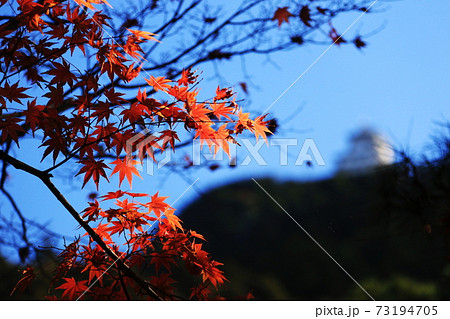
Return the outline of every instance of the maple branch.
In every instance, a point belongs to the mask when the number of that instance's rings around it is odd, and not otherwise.
[[[3,161],[2,172],[0,183],[0,189],[3,193],[8,199],[14,210],[19,218],[21,222],[22,230],[22,238],[27,245],[28,246],[29,246],[29,242],[27,236],[27,232],[26,221],[23,215],[17,205],[14,199],[11,195],[4,187],[5,181],[6,181],[7,173],[6,169],[8,163],[5,161]],[[6,150],[8,152],[10,148],[11,144],[11,140],[7,145]]]
[[[44,178],[40,178],[43,182],[49,189],[58,200],[75,219],[79,223],[81,227],[85,229],[91,237],[108,255],[122,270],[124,273],[134,280],[152,297],[158,300],[163,300],[150,286],[150,284],[141,278],[127,265],[123,261],[110,247],[106,245],[106,244],[98,234],[90,227],[88,223],[83,220],[75,209],[59,191],[51,181],[49,177]]]
[[[9,155],[5,152],[2,150],[0,150],[0,159],[7,162],[8,163],[17,169],[22,170],[41,179],[41,180],[47,178],[53,177],[52,175],[44,171],[39,170],[15,158]]]
[[[289,32],[286,41],[278,41],[276,37],[268,36],[269,32],[275,31],[280,28],[272,22],[273,18],[269,15],[263,18],[259,18],[251,11],[265,2],[260,0],[246,1],[237,9],[235,13],[219,24],[214,24],[214,28],[210,29],[205,27],[212,26],[217,17],[212,17],[213,21],[205,22],[199,27],[200,31],[196,28],[190,35],[189,42],[185,46],[173,51],[175,53],[167,56],[160,62],[149,59],[149,53],[159,45],[154,44],[146,51],[145,57],[147,64],[152,64],[142,70],[147,71],[153,71],[160,70],[167,73],[166,77],[171,78],[179,73],[181,64],[184,68],[197,67],[201,64],[217,60],[226,60],[236,56],[241,56],[251,54],[267,54],[306,44],[329,44],[329,34],[320,28],[342,13],[363,10],[368,5],[369,1],[331,1],[325,13],[315,13],[310,27],[302,24],[296,29]],[[161,27],[157,29],[156,33],[162,32],[160,39],[166,35],[166,30],[172,28],[182,21],[192,19],[193,17],[184,16],[182,20],[173,15],[171,20]],[[117,81],[113,84],[125,89],[131,89],[143,86],[146,83],[129,84],[125,83],[121,84]],[[321,33],[327,40],[322,42],[315,40],[316,36]],[[134,17],[143,25],[141,14]],[[171,39],[176,38],[176,33],[167,35]],[[353,44],[352,40],[341,44]],[[198,16],[198,10],[191,15]],[[231,48],[225,52],[223,48]],[[182,28],[187,29],[188,25]],[[133,14],[132,10],[129,15]],[[175,21],[171,22],[175,17]]]
[[[179,1],[179,5],[170,20],[154,32],[154,33],[159,34],[161,31],[162,33],[160,38],[162,42],[162,39],[166,37],[166,36],[170,30],[175,24],[177,22],[182,19],[182,18],[188,14],[188,12],[195,8],[195,7],[201,3],[201,0],[196,0],[198,1],[195,1],[180,14],[179,12],[183,4],[183,1]],[[144,57],[144,58],[148,58],[153,50],[157,47],[157,43],[155,43],[146,53]]]
[[[0,188],[2,192],[8,199],[13,208],[20,220],[22,229],[22,237],[23,241],[27,244],[27,247],[30,243],[27,237],[27,232],[26,221],[24,217],[11,194],[5,189],[3,185]],[[3,166],[6,166],[5,162]]]
[[[149,283],[141,278],[127,265],[123,261],[102,239],[90,226],[88,223],[83,220],[75,209],[67,200],[50,180],[52,175],[47,172],[39,170],[23,162],[12,157],[0,149],[0,158],[13,166],[17,169],[27,172],[39,178],[79,224],[106,253],[120,268],[123,272],[137,283],[147,292],[149,296],[158,300],[163,300],[152,288]]]
[[[121,285],[124,292],[128,301],[132,300],[131,299],[127,289],[124,281],[123,278],[121,269],[118,266],[117,269]]]

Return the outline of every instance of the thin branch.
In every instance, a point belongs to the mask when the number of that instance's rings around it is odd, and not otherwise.
[[[7,175],[7,170],[6,170],[8,163],[4,160],[3,163],[0,184],[0,189],[2,192],[8,199],[11,205],[19,218],[21,222],[22,230],[22,238],[27,245],[28,246],[30,245],[29,241],[27,237],[27,230],[26,221],[23,215],[12,196],[4,187]],[[6,147],[6,151],[9,151],[11,144],[11,142],[9,142]]]
[[[14,158],[2,151],[0,151],[0,158],[13,166],[17,169],[27,172],[39,178],[47,187],[57,199],[66,209],[78,223],[105,252],[112,260],[114,260],[123,272],[137,283],[146,291],[149,296],[158,300],[163,300],[152,288],[149,283],[141,278],[127,265],[123,261],[102,239],[87,222],[83,220],[75,209],[67,200],[50,180],[52,175],[46,172],[36,169],[25,163]]]

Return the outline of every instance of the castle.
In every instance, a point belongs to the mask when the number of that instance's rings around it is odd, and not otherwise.
[[[389,165],[393,163],[395,154],[393,149],[389,142],[380,134],[373,130],[368,128],[364,128],[353,134],[350,140],[350,146],[348,150],[341,158],[338,162],[337,169],[338,173],[348,173],[355,174],[367,172],[368,170],[385,165]]]

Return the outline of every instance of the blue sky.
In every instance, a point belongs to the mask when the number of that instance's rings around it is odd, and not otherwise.
[[[365,15],[347,32],[351,39],[355,33],[366,34],[378,30],[367,39],[368,46],[361,51],[351,46],[333,47],[284,95],[269,110],[270,115],[279,119],[280,129],[276,137],[299,138],[299,143],[306,138],[313,138],[326,163],[323,167],[300,167],[292,165],[299,150],[293,148],[294,159],[285,167],[279,166],[278,149],[268,148],[264,154],[269,164],[265,167],[247,167],[241,170],[207,173],[196,184],[202,189],[207,189],[211,186],[245,178],[270,176],[282,179],[302,180],[327,177],[334,173],[337,161],[348,145],[349,136],[359,128],[369,126],[386,136],[396,150],[407,150],[412,156],[419,157],[430,147],[431,136],[439,130],[438,122],[447,121],[450,115],[448,89],[450,85],[449,73],[450,69],[448,37],[450,22],[445,13],[450,9],[450,3],[446,1],[437,1],[432,4],[419,1],[393,1],[383,5],[383,12]],[[265,57],[256,57],[247,60],[247,68],[256,87],[250,86],[250,108],[263,111],[277,99],[324,51],[326,47],[310,47],[272,54],[270,64]],[[239,66],[231,62],[229,66],[223,66],[221,70],[232,70],[234,65],[235,72],[225,73],[226,84],[238,83],[242,76]],[[355,14],[336,21],[334,26],[342,33],[359,15]]]
[[[348,32],[351,39],[355,33],[364,34],[379,30],[367,39],[368,46],[361,51],[352,46],[333,47],[285,94],[269,110],[270,115],[278,119],[280,127],[276,137],[296,138],[302,141],[307,138],[313,139],[327,165],[310,167],[293,165],[300,147],[292,148],[292,153],[287,166],[279,166],[279,148],[263,146],[262,155],[267,162],[266,166],[251,165],[233,169],[220,169],[213,172],[205,168],[182,177],[169,170],[157,171],[154,176],[143,175],[143,180],[135,179],[132,191],[152,193],[159,191],[162,196],[170,196],[167,202],[171,204],[184,194],[173,206],[178,209],[199,197],[200,193],[216,186],[243,179],[270,177],[286,180],[306,180],[324,178],[333,174],[337,160],[347,147],[350,134],[363,126],[370,126],[386,136],[393,144],[396,149],[408,149],[412,155],[419,156],[429,147],[431,136],[439,130],[438,121],[448,121],[450,117],[449,106],[450,67],[449,50],[450,2],[445,0],[429,2],[414,0],[391,1],[383,5],[384,12],[364,15]],[[249,95],[243,105],[261,113],[278,98],[325,50],[325,46],[306,46],[298,49],[271,55],[271,63],[264,57],[257,56],[247,59],[246,68],[251,77],[249,84]],[[49,222],[49,228],[65,235],[69,241],[77,234],[75,222],[38,180],[24,173],[11,171],[8,187],[15,195],[20,207],[29,217],[43,223]],[[68,176],[76,168],[68,167],[59,171],[55,182],[79,211],[87,206],[87,194],[95,189],[91,185],[80,191],[80,180],[73,180]],[[201,90],[213,92],[217,85],[235,85],[243,80],[239,58],[218,66],[223,72],[223,79],[206,78]],[[339,32],[344,31],[359,15],[353,14],[338,20],[333,24]],[[30,153],[21,158],[35,163],[34,154]],[[1,210],[10,209],[2,199]],[[211,69],[207,66],[201,68],[206,75]],[[183,193],[198,178],[196,186]],[[104,192],[115,189],[105,185]],[[178,151],[182,154],[191,152],[187,149]],[[26,149],[26,141],[20,148]]]

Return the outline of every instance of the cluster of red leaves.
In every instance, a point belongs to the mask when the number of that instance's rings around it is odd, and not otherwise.
[[[148,278],[148,284],[166,300],[181,298],[202,299],[211,298],[217,287],[225,281],[222,271],[217,268],[221,264],[211,259],[198,241],[205,239],[194,231],[184,231],[174,209],[165,203],[166,197],[162,197],[157,193],[150,197],[145,194],[127,192],[118,190],[101,197],[102,201],[114,201],[115,207],[103,210],[98,201],[91,202],[83,212],[83,218],[97,226],[93,228],[107,245],[114,250],[125,264],[141,273],[152,273]],[[80,298],[97,300],[101,299],[123,300],[139,296],[142,291],[142,287],[122,273],[115,265],[115,261],[108,257],[98,244],[90,240],[88,245],[81,245],[79,239],[69,245],[59,254],[60,262],[53,282],[66,281],[55,289],[62,289],[62,298],[71,300]],[[185,267],[193,276],[202,276],[192,288],[189,296],[183,296],[176,288],[176,281],[171,277],[173,269],[179,267]],[[75,279],[71,274],[76,274],[80,278],[80,272],[86,279]],[[125,243],[117,245],[121,238]],[[49,296],[50,300],[57,296]]]
[[[138,156],[141,161],[146,154],[152,156],[155,149],[163,152],[168,144],[173,148],[178,137],[174,129],[175,123],[182,122],[188,131],[194,130],[199,138],[216,151],[220,146],[228,150],[227,144],[235,141],[232,135],[240,134],[244,128],[264,137],[268,131],[262,117],[252,120],[248,118],[248,113],[237,112],[238,106],[234,101],[226,102],[233,94],[231,89],[218,88],[212,101],[197,102],[198,91],[188,88],[197,78],[191,70],[185,70],[178,82],[161,77],[147,79],[148,84],[156,91],[164,91],[177,102],[171,104],[147,97],[146,89],[138,92],[135,102],[130,103],[113,87],[99,91],[99,74],[82,74],[64,57],[64,53],[77,47],[84,53],[86,45],[97,51],[96,56],[102,74],[106,73],[112,81],[116,77],[124,81],[129,81],[139,74],[139,69],[130,69],[135,63],[126,66],[128,55],[140,51],[136,38],[153,39],[147,32],[133,31],[128,38],[133,45],[123,47],[112,41],[108,43],[102,36],[100,22],[106,23],[107,16],[97,12],[91,18],[78,7],[71,11],[69,4],[47,2],[54,6],[35,4],[41,15],[45,14],[59,21],[61,15],[67,16],[67,22],[59,25],[64,32],[53,32],[56,27],[45,23],[41,18],[34,16],[39,22],[30,26],[24,18],[20,20],[27,30],[51,33],[37,44],[23,31],[22,37],[6,36],[11,30],[4,26],[2,43],[7,45],[2,51],[4,59],[8,59],[15,69],[24,72],[32,83],[45,86],[47,102],[39,105],[36,99],[27,102],[27,109],[20,112],[14,112],[0,123],[2,142],[12,138],[19,146],[18,136],[24,133],[24,124],[34,133],[38,130],[42,131],[44,137],[41,147],[45,147],[43,159],[51,154],[55,164],[60,154],[66,157],[78,155],[82,167],[78,174],[84,174],[84,184],[92,179],[97,186],[102,178],[107,179],[106,170],[113,168],[112,174],[119,173],[120,183],[126,176],[131,186],[133,174],[138,175],[133,166],[137,161],[118,159],[108,164],[95,158],[98,153],[114,152],[118,157],[127,150],[127,141],[136,137],[136,126],[168,124],[168,129],[155,134],[150,146],[135,140],[135,144],[143,145],[138,151]],[[28,88],[19,86],[19,82],[10,85],[6,82],[0,89],[1,110],[8,111],[8,104],[5,99],[20,104],[29,96],[24,93]],[[52,61],[44,81],[35,69],[39,65],[29,63],[19,48],[30,48],[38,59]],[[83,93],[74,97],[69,102],[62,99],[63,88],[82,88]],[[236,113],[240,114],[233,128],[229,125]],[[217,128],[218,122],[223,116],[228,122]],[[61,114],[68,108],[75,110],[69,116]],[[119,121],[112,121],[112,115],[119,116]],[[61,40],[58,46],[49,39]]]
[[[218,87],[212,99],[201,101],[197,100],[198,90],[193,88],[197,83],[197,77],[191,69],[185,69],[178,80],[149,76],[147,82],[152,94],[157,91],[167,94],[174,102],[161,101],[148,96],[146,88],[139,89],[136,95],[131,98],[116,90],[115,83],[128,82],[139,76],[141,68],[134,65],[142,63],[142,49],[140,44],[153,39],[153,33],[130,29],[121,44],[103,34],[109,17],[99,11],[89,12],[84,8],[62,0],[17,0],[17,15],[0,25],[0,60],[3,75],[0,79],[0,143],[13,141],[19,146],[21,137],[27,134],[41,136],[42,160],[51,155],[53,165],[47,169],[47,173],[71,160],[82,165],[77,175],[83,175],[83,187],[92,180],[98,189],[102,180],[109,181],[107,177],[118,173],[120,186],[125,177],[131,188],[133,176],[140,176],[135,165],[146,156],[155,159],[154,153],[174,149],[179,138],[177,134],[178,123],[183,123],[186,130],[202,140],[214,154],[220,148],[229,153],[229,143],[235,143],[235,137],[246,130],[264,138],[269,130],[263,116],[252,119],[238,107],[231,89]],[[225,279],[218,266],[201,247],[202,236],[192,231],[185,231],[174,211],[157,193],[148,201],[139,202],[134,199],[148,195],[119,191],[104,196],[102,200],[115,200],[116,208],[102,209],[98,201],[90,203],[83,216],[106,245],[119,256],[125,264],[148,277],[148,283],[165,299],[176,298],[172,268],[180,265],[202,280],[192,288],[190,298],[201,299],[210,298],[214,288],[223,283]],[[48,298],[75,299],[79,298],[104,299],[125,299],[145,295],[140,286],[116,267],[115,263],[89,235],[87,244],[81,244],[79,239],[67,246],[59,256],[61,260],[53,284],[63,292],[60,297],[52,296]],[[70,58],[76,53],[85,56],[88,49],[96,61],[93,68],[82,71]],[[94,10],[93,4],[108,3],[104,0],[75,0],[78,4]],[[17,289],[28,285],[33,276],[32,270],[27,269]],[[140,133],[142,127],[163,128],[150,137]],[[113,85],[103,87],[101,77],[107,77]],[[22,83],[26,80],[32,84],[33,90]],[[116,158],[108,163],[105,158]]]

